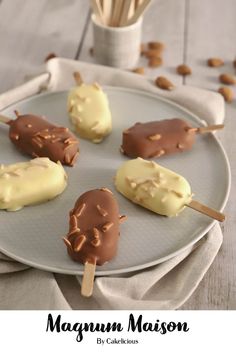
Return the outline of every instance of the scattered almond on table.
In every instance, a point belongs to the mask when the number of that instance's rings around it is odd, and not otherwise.
[[[132,72],[143,75],[145,74],[145,70],[144,67],[138,67],[134,69],[133,68]]]
[[[163,61],[161,57],[150,57],[148,62],[148,66],[154,68],[154,67],[158,67],[162,65],[163,63]]]
[[[141,56],[145,54],[146,50],[146,45],[143,43],[141,43],[140,48],[140,54]]]
[[[233,101],[233,91],[228,87],[220,87],[218,90],[219,93],[224,97],[225,101],[229,103]]]
[[[144,52],[145,57],[149,59],[149,58],[154,57],[161,57],[162,54],[163,53],[156,49],[150,49]]]
[[[155,82],[156,86],[162,89],[167,90],[173,90],[175,86],[174,86],[172,82],[167,79],[167,78],[163,76],[160,76],[156,78]]]
[[[207,61],[207,65],[210,67],[219,67],[224,65],[224,61],[222,59],[218,58],[209,58]]]
[[[153,42],[148,42],[148,48],[151,49],[157,50],[159,51],[163,51],[165,47],[164,43],[155,41]]]
[[[236,84],[236,79],[234,78],[235,77],[229,74],[221,74],[219,77],[219,81],[223,83],[223,84],[232,85]]]
[[[58,56],[54,53],[52,52],[48,54],[44,60],[44,62],[46,62]]]
[[[148,60],[148,66],[151,68],[155,68],[160,66],[163,64],[162,53],[165,47],[164,43],[156,41],[152,41],[147,43],[141,43],[140,48],[140,52],[141,56],[145,56]]]
[[[176,70],[179,75],[183,75],[184,76],[192,74],[192,71],[190,67],[185,64],[184,64],[177,66]]]

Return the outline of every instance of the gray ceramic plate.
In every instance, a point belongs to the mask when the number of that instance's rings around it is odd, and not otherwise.
[[[107,92],[113,117],[113,132],[101,144],[97,145],[81,139],[80,144],[80,155],[77,165],[73,168],[66,168],[69,178],[69,186],[62,195],[51,201],[41,205],[28,207],[16,212],[0,211],[0,250],[7,255],[21,262],[37,268],[60,273],[71,274],[82,274],[83,265],[74,262],[68,257],[62,238],[68,231],[68,213],[78,196],[87,190],[105,186],[113,190],[119,203],[121,213],[128,215],[128,219],[121,227],[121,234],[117,257],[113,260],[101,267],[97,267],[96,275],[120,274],[149,267],[172,257],[200,239],[213,225],[215,221],[190,209],[186,208],[179,217],[169,218],[157,215],[131,203],[115,191],[112,178],[120,164],[127,159],[119,153],[122,131],[138,121],[142,122],[175,117],[182,117],[198,127],[202,122],[192,114],[181,107],[151,94],[122,88],[106,87]],[[157,162],[185,176],[190,183],[196,199],[209,206],[222,210],[227,200],[230,182],[230,174],[229,167],[225,153],[218,140],[211,134],[198,137],[192,151],[158,159]],[[7,108],[3,113],[10,116],[14,117],[13,110],[17,109],[22,113],[31,113],[45,115],[52,121],[63,126],[68,126],[66,107],[67,92],[58,92],[38,95],[19,102]],[[0,163],[9,164],[29,159],[16,150],[7,137],[7,126],[0,125]]]

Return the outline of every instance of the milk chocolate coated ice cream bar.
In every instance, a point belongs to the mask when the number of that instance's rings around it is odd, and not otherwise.
[[[126,155],[133,158],[137,157],[148,158],[157,158],[161,156],[175,153],[190,150],[195,142],[196,134],[223,128],[223,125],[217,125],[206,127],[197,128],[193,127],[187,122],[178,118],[169,119],[144,123],[137,123],[123,132],[123,139],[121,149],[122,152]]]
[[[119,216],[119,207],[113,194],[108,188],[101,188],[99,189],[91,190],[86,192],[79,197],[70,213],[69,231],[64,240],[68,253],[72,259],[85,265],[84,274],[81,291],[82,295],[87,296],[91,296],[93,288],[93,282],[96,264],[100,266],[109,261],[116,255],[118,242],[120,233],[119,229],[119,225],[125,218],[125,216]]]
[[[21,151],[33,157],[46,157],[55,162],[59,161],[63,164],[73,166],[77,160],[78,154],[78,147],[79,143],[77,138],[70,132],[68,128],[54,125],[42,117],[30,114],[22,115],[17,114],[17,118],[14,120],[9,120],[8,123],[10,127],[9,132],[9,137],[13,144]]]
[[[70,217],[69,232],[64,240],[67,246],[68,252],[72,259],[83,264],[87,262],[94,263],[98,265],[102,265],[113,258],[116,254],[119,235],[119,222],[120,224],[119,207],[111,191],[106,188],[102,188],[89,191],[86,192],[79,197],[70,213]]]

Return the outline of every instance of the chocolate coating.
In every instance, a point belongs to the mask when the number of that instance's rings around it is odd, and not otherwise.
[[[185,150],[190,150],[195,140],[196,130],[191,128],[188,123],[181,119],[175,118],[173,119],[143,123],[137,123],[133,126],[123,132],[122,152],[129,157],[134,157],[151,158],[174,153],[181,152]]]
[[[84,264],[87,262],[94,264],[101,265],[110,260],[116,255],[119,236],[119,224],[120,220],[119,213],[119,207],[111,191],[105,188],[88,191],[86,192],[79,197],[70,213],[70,217],[69,232],[64,240],[69,254],[73,260]]]
[[[79,140],[70,132],[68,128],[56,126],[57,125],[52,124],[43,118],[35,115],[28,114],[26,115],[19,115],[16,119],[9,122],[10,127],[9,132],[9,137],[13,144],[21,151],[33,157],[46,157],[55,162],[59,161],[63,164],[73,166],[77,159]]]

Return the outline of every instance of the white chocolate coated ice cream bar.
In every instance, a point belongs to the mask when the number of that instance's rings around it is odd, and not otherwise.
[[[52,199],[63,192],[67,185],[67,176],[64,169],[60,163],[55,163],[47,158],[36,158],[28,162],[24,162],[3,166],[5,165],[0,165],[0,209],[5,209],[9,211],[16,211],[28,205],[41,203]]]
[[[70,119],[74,127],[74,131],[79,134],[80,137],[90,140],[95,143],[99,143],[111,132],[112,128],[112,121],[111,114],[107,97],[100,86],[96,83],[89,85],[83,83],[83,84],[72,89],[69,93],[67,107]]]
[[[115,179],[115,185],[118,191],[133,202],[161,215],[169,216],[177,216],[184,208],[184,207],[190,203],[192,199],[191,187],[185,178],[175,173],[168,169],[163,167],[152,161],[148,161],[141,158],[137,158],[123,163],[117,171]]]

